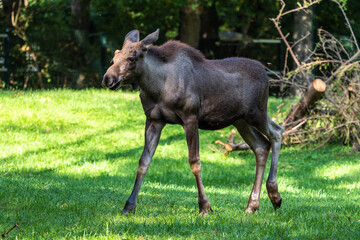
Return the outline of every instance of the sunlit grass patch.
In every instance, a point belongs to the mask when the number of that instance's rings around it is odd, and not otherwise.
[[[157,150],[140,192],[136,215],[121,216],[121,211],[134,183],[139,158],[143,148],[145,119],[137,92],[133,93],[101,90],[53,90],[40,92],[26,92],[19,94],[0,91],[0,232],[4,232],[17,222],[23,231],[14,230],[8,235],[10,239],[207,239],[357,239],[360,233],[360,211],[358,207],[360,187],[360,155],[346,147],[328,145],[315,151],[297,147],[284,147],[281,151],[278,173],[279,190],[283,198],[282,208],[274,212],[263,183],[260,200],[260,210],[251,216],[244,213],[255,176],[255,158],[251,152],[236,152],[226,155],[211,150],[207,145],[213,145],[216,140],[225,140],[232,127],[219,131],[200,131],[200,157],[202,161],[202,177],[207,195],[214,211],[207,217],[198,217],[197,192],[196,185],[187,160],[188,151],[182,126],[165,126]],[[271,117],[277,112],[277,106],[286,100],[270,98],[269,109]],[[266,165],[265,180],[269,171],[270,163]]]

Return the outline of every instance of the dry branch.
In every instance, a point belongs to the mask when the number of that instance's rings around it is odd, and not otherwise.
[[[226,151],[231,152],[231,151],[246,150],[250,150],[250,146],[246,143],[245,142],[237,143],[230,142],[228,143],[224,143],[219,140],[218,140],[214,143],[219,144],[225,147]]]

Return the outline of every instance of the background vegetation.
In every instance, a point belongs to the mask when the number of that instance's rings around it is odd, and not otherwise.
[[[0,32],[10,31],[11,39],[10,61],[11,77],[11,87],[36,89],[41,88],[66,87],[74,88],[95,87],[100,87],[100,80],[105,70],[109,65],[112,54],[114,50],[121,47],[125,34],[132,29],[139,29],[143,36],[160,27],[160,38],[158,44],[170,39],[180,39],[184,41],[195,39],[195,46],[204,52],[210,58],[218,58],[237,55],[256,58],[265,64],[272,62],[271,69],[278,70],[278,65],[273,63],[277,53],[273,48],[258,45],[254,47],[246,42],[250,39],[274,39],[279,36],[269,18],[276,16],[280,7],[280,2],[263,0],[247,1],[232,0],[228,1],[208,0],[162,0],[158,1],[146,0],[125,1],[121,0],[98,0],[94,1],[86,0],[9,0],[0,2]],[[314,38],[316,38],[316,28],[324,28],[336,36],[348,36],[348,30],[345,26],[342,14],[333,2],[329,0],[324,0],[318,5],[314,6],[313,25]],[[348,15],[357,37],[360,33],[359,16],[356,11],[360,8],[359,0],[348,0],[346,7]],[[230,45],[222,45],[218,35],[218,31],[233,31],[242,34],[243,41],[238,43],[238,50]],[[283,31],[293,33],[303,25],[293,21],[295,16],[288,16],[283,19],[282,23]],[[296,7],[298,1],[286,0],[288,9]],[[189,14],[198,16],[189,25],[186,21]],[[199,27],[195,29],[196,21],[200,22]],[[184,36],[189,33],[197,36]],[[186,11],[190,7],[190,12]]]

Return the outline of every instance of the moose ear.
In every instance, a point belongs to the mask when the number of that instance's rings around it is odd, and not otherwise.
[[[128,43],[134,42],[138,42],[139,40],[139,31],[137,30],[133,30],[129,32],[125,37],[124,43],[123,46]]]
[[[156,31],[152,33],[147,36],[141,41],[144,47],[147,49],[158,39],[159,33],[159,29],[156,30]]]

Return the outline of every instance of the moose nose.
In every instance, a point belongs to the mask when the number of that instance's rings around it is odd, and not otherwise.
[[[110,87],[114,85],[114,83],[116,83],[117,76],[115,74],[107,72],[104,76],[103,78],[102,85],[104,87]]]

